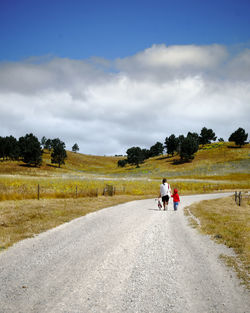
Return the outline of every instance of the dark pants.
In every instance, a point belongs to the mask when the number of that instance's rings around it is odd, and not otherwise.
[[[165,201],[168,205],[169,197],[167,194],[166,196],[164,196],[163,195],[162,200],[163,204]]]

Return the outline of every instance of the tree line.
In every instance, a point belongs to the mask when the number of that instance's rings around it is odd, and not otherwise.
[[[158,142],[149,149],[142,149],[139,147],[132,147],[127,150],[127,158],[125,159],[118,160],[117,164],[119,167],[123,167],[127,164],[134,165],[137,167],[147,159],[151,157],[157,156],[163,154],[163,151],[166,150],[167,154],[173,156],[176,152],[180,157],[180,162],[187,162],[193,159],[195,154],[198,150],[200,145],[205,146],[203,145],[208,144],[212,141],[216,141],[217,138],[213,130],[202,127],[200,134],[193,132],[188,132],[187,136],[181,135],[177,137],[173,134],[165,138],[164,144]],[[245,144],[247,139],[248,135],[243,128],[239,128],[231,134],[228,140],[233,142],[240,147]],[[218,141],[224,141],[224,138],[219,138]]]
[[[42,138],[40,143],[37,137],[31,133],[17,139],[14,136],[0,137],[0,159],[4,160],[20,160],[30,166],[40,166],[42,163],[42,148],[51,151],[51,163],[60,166],[65,163],[67,156],[65,147],[65,143],[58,138],[52,139],[47,139],[44,135]],[[180,161],[189,161],[193,159],[195,154],[198,150],[200,145],[204,145],[216,140],[217,138],[213,130],[203,127],[199,135],[196,133],[189,132],[186,136],[181,135],[177,137],[173,134],[166,138],[164,144],[157,142],[148,149],[142,149],[139,147],[132,147],[127,150],[127,158],[118,161],[118,166],[124,167],[127,164],[135,165],[138,167],[145,159],[163,154],[164,149],[168,154],[173,156],[176,152],[180,157]],[[228,140],[233,142],[240,147],[246,143],[248,135],[243,128],[239,128],[231,134]],[[76,142],[72,147],[72,151],[76,153],[79,151],[79,147]],[[218,141],[224,141],[221,137]]]
[[[63,164],[65,164],[65,159],[67,158],[67,154],[65,148],[65,143],[58,138],[52,139],[47,139],[43,137],[40,143],[37,137],[31,133],[21,137],[17,140],[15,137],[11,136],[4,137],[0,137],[0,157],[3,161],[8,160],[21,160],[26,164],[30,166],[40,166],[42,163],[42,155],[43,151],[41,145],[45,149],[51,150],[51,164],[58,164],[59,168]]]

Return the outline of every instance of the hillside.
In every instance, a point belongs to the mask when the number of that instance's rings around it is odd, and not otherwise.
[[[246,145],[241,148],[238,148],[228,143],[214,143],[203,147],[197,152],[193,161],[188,163],[180,163],[177,155],[172,157],[164,155],[148,159],[138,169],[134,166],[127,166],[121,169],[117,165],[117,161],[122,157],[106,156],[98,156],[88,155],[67,151],[68,158],[66,160],[66,164],[59,168],[50,162],[50,154],[47,150],[43,155],[43,162],[41,168],[27,167],[21,162],[5,161],[0,163],[0,174],[6,174],[11,175],[15,174],[29,176],[59,176],[67,174],[77,176],[96,175],[112,177],[156,178],[157,179],[163,176],[174,177],[204,178],[213,176],[214,179],[223,177],[224,179],[236,176],[240,177],[244,179],[249,178],[250,170],[250,144]]]

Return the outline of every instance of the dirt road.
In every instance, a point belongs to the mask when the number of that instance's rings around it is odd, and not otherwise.
[[[75,220],[31,239],[24,240],[8,250],[0,254],[0,313],[62,313],[87,313],[91,312],[102,313],[136,312],[151,313],[238,313],[249,312],[250,302],[249,295],[240,285],[234,273],[224,265],[218,257],[221,253],[230,254],[230,250],[221,245],[217,245],[206,236],[201,235],[189,226],[186,218],[183,214],[183,207],[197,201],[223,196],[223,195],[182,196],[181,207],[176,213],[171,206],[168,211],[158,211],[154,200],[135,201],[102,210]]]

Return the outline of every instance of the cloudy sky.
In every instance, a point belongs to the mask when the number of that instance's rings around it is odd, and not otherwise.
[[[129,147],[136,146],[149,148],[158,141],[164,142],[166,136],[185,134],[189,131],[200,133],[202,127],[212,128],[218,137],[223,137],[226,141],[230,134],[239,127],[243,127],[250,134],[250,2],[246,0],[187,1],[149,0],[140,1],[54,0],[0,0],[0,136],[12,135],[17,138],[31,132],[40,139],[44,136],[52,139],[58,137],[66,143],[67,149],[71,150],[73,144],[77,142],[82,153],[103,155],[124,154]]]

